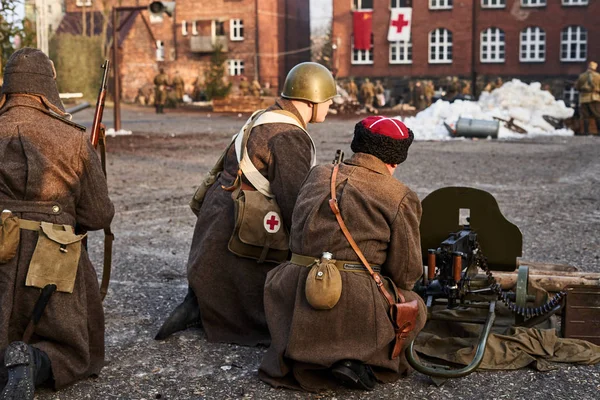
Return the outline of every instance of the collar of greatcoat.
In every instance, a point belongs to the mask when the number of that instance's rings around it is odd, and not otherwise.
[[[307,129],[307,125],[304,121],[301,115],[297,109],[292,102],[293,101],[283,98],[278,98],[275,103],[274,107],[277,107],[283,110],[290,112],[295,115],[301,125],[306,129]]]
[[[351,158],[344,161],[345,165],[346,164],[363,167],[378,173],[390,176],[391,175],[385,163],[378,158],[370,154],[364,153],[355,153]]]

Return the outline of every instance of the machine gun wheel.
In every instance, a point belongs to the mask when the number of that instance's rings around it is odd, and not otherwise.
[[[527,134],[527,130],[518,125],[514,122],[514,118],[510,118],[509,120],[506,120],[499,117],[492,117],[496,120],[503,122],[505,127],[515,132],[522,134]]]

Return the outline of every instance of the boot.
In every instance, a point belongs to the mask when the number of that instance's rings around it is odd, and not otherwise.
[[[173,310],[156,335],[154,340],[164,340],[174,333],[193,327],[202,327],[201,315],[196,295],[190,287],[184,300],[184,301]]]
[[[583,136],[588,136],[589,134],[589,126],[590,122],[589,119],[585,119],[583,122]]]
[[[13,342],[6,348],[4,361],[8,374],[8,380],[0,396],[0,400],[33,400],[35,388],[49,381],[52,377],[52,372],[50,360],[45,352],[21,342]]]
[[[158,105],[155,105],[155,109],[157,115],[158,114],[160,113],[160,105],[156,104]]]
[[[331,372],[340,382],[343,385],[350,388],[359,389],[370,391],[375,388],[376,382],[374,375],[370,367],[359,361],[345,360],[335,364],[332,368]]]

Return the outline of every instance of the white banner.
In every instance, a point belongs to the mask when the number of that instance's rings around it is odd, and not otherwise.
[[[412,14],[412,8],[405,7],[403,8],[393,8],[391,11],[391,16],[389,28],[388,33],[388,41],[392,42],[401,41],[410,41],[410,37]]]

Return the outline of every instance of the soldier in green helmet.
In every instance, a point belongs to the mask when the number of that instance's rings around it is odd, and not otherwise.
[[[175,308],[156,335],[156,340],[162,340],[174,333],[194,326],[203,328],[209,341],[233,343],[251,346],[270,343],[263,303],[263,288],[267,273],[279,264],[268,257],[273,243],[258,248],[258,258],[247,254],[244,249],[234,248],[233,243],[253,241],[257,236],[286,233],[291,225],[293,208],[301,185],[315,161],[315,145],[307,131],[308,123],[324,122],[337,90],[333,76],[328,69],[317,63],[307,62],[296,65],[287,75],[280,98],[269,108],[255,112],[223,154],[222,158],[211,171],[213,179],[207,179],[196,193],[192,206],[198,217],[196,224],[187,266],[189,288],[184,301]],[[261,215],[250,206],[250,198],[266,199],[265,193],[269,194],[270,202],[275,202],[276,210]],[[247,235],[243,239],[238,231],[238,217],[259,220],[258,224],[244,225]],[[240,194],[245,194],[245,210],[242,217],[235,211]],[[285,258],[289,253],[284,249]]]

